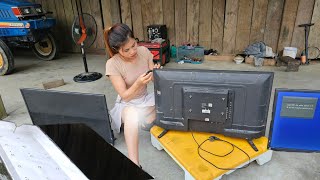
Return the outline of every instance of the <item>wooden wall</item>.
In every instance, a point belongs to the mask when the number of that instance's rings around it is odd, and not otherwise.
[[[299,24],[313,22],[317,24],[311,28],[309,41],[311,45],[320,47],[320,0],[81,0],[83,11],[92,14],[96,19],[99,29],[97,41],[92,48],[95,49],[104,49],[102,32],[103,28],[108,27],[117,22],[122,22],[127,24],[133,29],[135,36],[141,40],[146,40],[147,36],[146,27],[151,24],[167,24],[169,37],[171,44],[180,45],[181,43],[188,42],[195,44],[199,43],[207,48],[213,48],[224,54],[231,54],[240,52],[251,43],[259,41],[263,41],[275,51],[281,50],[286,46],[291,46],[298,47],[301,52],[304,46],[304,33],[303,28],[298,27]],[[65,51],[76,51],[77,49],[71,41],[71,25],[74,17],[77,13],[75,6],[75,0],[32,0],[42,3],[45,8],[54,12],[53,16],[57,18],[58,22],[55,32]]]

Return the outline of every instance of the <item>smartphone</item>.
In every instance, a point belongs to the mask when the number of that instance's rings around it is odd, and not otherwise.
[[[148,71],[147,71],[145,75],[147,75],[154,70],[150,70]]]

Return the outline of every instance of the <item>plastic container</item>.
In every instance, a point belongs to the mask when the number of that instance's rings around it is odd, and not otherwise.
[[[297,52],[297,48],[295,47],[284,47],[283,54],[283,56],[287,56],[291,57],[295,59],[296,57]]]
[[[173,44],[170,48],[170,54],[171,58],[176,58],[177,56],[177,50],[175,46]]]
[[[301,57],[301,64],[305,64],[306,62],[306,57],[305,52],[302,52]]]
[[[236,56],[234,59],[234,60],[236,64],[241,64],[244,60],[245,59],[241,56]]]
[[[184,60],[185,62],[196,63],[202,63],[202,62],[204,59],[204,48],[200,46],[179,46],[177,50],[177,61]]]

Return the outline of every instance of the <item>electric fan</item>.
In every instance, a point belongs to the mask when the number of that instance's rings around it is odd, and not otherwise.
[[[85,71],[85,72],[78,75],[73,78],[75,82],[89,82],[97,80],[101,78],[103,75],[97,72],[88,72],[88,65],[87,65],[85,49],[90,47],[94,42],[96,40],[97,34],[97,25],[95,20],[93,16],[89,14],[83,13],[82,12],[81,2],[79,2],[79,7],[77,0],[76,1],[76,5],[78,13],[78,16],[74,19],[72,27],[72,37],[74,42],[78,45],[80,45],[82,54]]]

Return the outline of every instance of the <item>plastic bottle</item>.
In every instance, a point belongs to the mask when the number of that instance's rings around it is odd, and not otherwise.
[[[306,62],[306,57],[305,52],[302,52],[301,57],[301,64],[305,64]]]
[[[170,54],[171,58],[176,58],[176,51],[177,51],[175,46],[174,45],[173,43],[172,46],[170,48]]]

